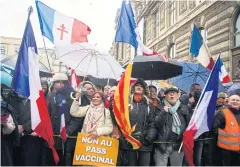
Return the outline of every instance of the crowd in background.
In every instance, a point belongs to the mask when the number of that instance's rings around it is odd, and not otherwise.
[[[131,134],[143,144],[138,150],[133,150],[132,146],[124,137],[116,122],[113,110],[114,96],[117,87],[95,85],[91,82],[85,81],[80,84],[85,90],[78,93],[70,86],[67,75],[63,73],[56,73],[53,77],[53,82],[50,88],[47,81],[42,81],[42,88],[45,94],[45,98],[52,124],[54,134],[55,148],[60,158],[59,166],[71,166],[76,144],[76,139],[78,132],[88,133],[92,139],[101,136],[110,136],[119,139],[119,149],[117,166],[165,166],[169,165],[174,166],[188,165],[184,155],[183,149],[179,149],[182,142],[183,133],[187,127],[201,94],[202,90],[201,86],[197,83],[193,84],[189,94],[184,93],[179,89],[175,87],[163,88],[158,92],[156,87],[152,85],[148,86],[143,79],[137,79],[135,83],[131,86],[131,90],[129,98],[129,115],[131,127],[136,125],[135,131]],[[12,91],[7,93],[2,90],[1,93],[1,165],[41,166],[54,166],[55,164],[51,149],[49,149],[46,142],[31,129],[31,122],[30,101]],[[193,159],[196,166],[204,165],[213,166],[225,165],[223,166],[240,165],[240,95],[238,91],[233,91],[228,94],[223,93],[219,93],[216,104],[216,112],[211,131],[203,134],[195,141]],[[60,133],[61,115],[64,112],[67,137],[66,143],[59,137]]]

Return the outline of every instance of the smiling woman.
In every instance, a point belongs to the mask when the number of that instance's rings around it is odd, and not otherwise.
[[[112,119],[110,115],[110,111],[104,107],[104,100],[103,95],[101,92],[97,92],[93,94],[92,100],[90,105],[83,107],[79,106],[77,100],[74,101],[71,107],[71,108],[70,112],[73,117],[85,117],[84,120],[83,127],[81,132],[84,133],[91,134],[89,135],[93,138],[97,138],[95,137],[100,136],[110,135],[112,132],[113,128]],[[77,96],[80,97],[79,93]]]

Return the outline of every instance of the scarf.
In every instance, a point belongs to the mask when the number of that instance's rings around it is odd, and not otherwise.
[[[172,116],[173,120],[172,127],[172,132],[176,133],[176,134],[180,135],[181,131],[180,127],[181,125],[181,121],[177,112],[178,107],[179,109],[180,104],[181,104],[179,100],[178,100],[174,106],[173,106],[168,102],[165,100],[164,101],[164,105],[169,107],[169,112]]]
[[[104,105],[103,103],[99,104],[101,105],[95,106],[91,103],[86,114],[83,125],[82,132],[85,133],[91,134],[92,132],[96,131],[96,130],[98,127],[99,122],[102,117],[104,116]]]
[[[152,103],[154,107],[157,107],[158,105],[158,100],[156,98],[151,100],[154,102]]]

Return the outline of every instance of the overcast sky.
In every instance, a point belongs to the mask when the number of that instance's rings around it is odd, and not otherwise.
[[[120,8],[122,0],[41,0],[42,2],[56,10],[64,14],[75,18],[85,23],[91,28],[92,32],[88,37],[89,43],[93,43],[107,50],[109,50],[115,35],[115,31],[114,28],[115,24],[114,22],[117,10],[117,8]],[[22,37],[27,17],[27,10],[29,6],[34,6],[34,11],[31,17],[31,20],[37,42],[38,47],[42,47],[43,43],[38,20],[35,4],[35,0],[0,0],[0,36],[15,37],[21,38]],[[53,47],[46,37],[45,39],[47,47]]]

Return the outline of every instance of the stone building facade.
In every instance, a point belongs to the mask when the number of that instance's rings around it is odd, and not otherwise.
[[[221,52],[221,57],[227,70],[234,81],[240,81],[240,5],[240,1],[226,1],[190,0],[179,1],[177,0],[161,0],[155,1],[137,0],[133,0],[132,5],[135,11],[135,19],[137,23],[143,22],[143,41],[145,45],[161,54],[180,61],[194,61],[190,52],[189,53],[191,38],[191,34],[194,22],[200,30],[204,41],[208,47],[210,52],[215,60]]]
[[[0,39],[0,54],[3,55],[10,56],[14,56],[18,55],[19,50],[21,43],[22,38],[6,37],[1,36]],[[46,54],[45,48],[38,48],[38,56],[39,62],[40,62],[49,69],[49,63],[50,63],[51,70],[54,72],[58,72],[59,70],[59,63],[61,63],[57,60],[54,60],[55,56],[55,52],[54,49],[51,49],[47,48],[47,55],[48,53],[49,62],[48,61]]]

